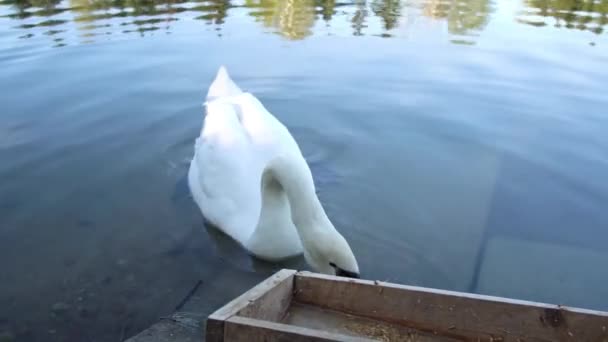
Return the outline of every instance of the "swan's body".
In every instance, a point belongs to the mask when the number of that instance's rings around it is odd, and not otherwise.
[[[195,153],[190,165],[188,181],[192,195],[207,220],[230,236],[256,257],[266,260],[274,261],[304,253],[307,262],[316,270],[324,273],[354,275],[359,272],[357,263],[347,242],[332,225],[316,195],[312,174],[296,142],[286,127],[273,116],[252,94],[244,92],[230,79],[226,70],[221,67],[207,94],[206,113],[202,131],[195,144]]]

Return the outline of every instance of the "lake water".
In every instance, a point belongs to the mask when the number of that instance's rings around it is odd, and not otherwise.
[[[197,310],[206,314],[281,267],[307,268],[300,258],[276,266],[252,260],[228,238],[203,225],[203,218],[189,196],[185,178],[194,140],[202,127],[202,99],[218,67],[225,63],[236,82],[259,98],[293,132],[311,166],[322,202],[335,225],[350,241],[365,278],[608,310],[608,35],[608,0],[487,0],[335,1],[1,0],[0,13],[0,336],[7,341],[116,341],[134,334],[171,312],[198,280],[202,280]]]

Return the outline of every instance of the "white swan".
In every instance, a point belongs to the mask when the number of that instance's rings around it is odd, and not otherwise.
[[[276,119],[252,94],[242,91],[230,78],[226,70],[222,65],[208,91],[205,116],[202,131],[195,143],[195,152],[189,168],[188,181],[193,198],[208,221],[233,238],[252,254],[261,259],[275,261],[303,253],[308,264],[317,272],[352,277],[359,277],[358,264],[347,241],[335,228],[327,216],[317,196],[311,172],[296,142],[285,126]]]

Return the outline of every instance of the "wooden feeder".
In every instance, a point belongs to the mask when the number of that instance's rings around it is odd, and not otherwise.
[[[401,285],[382,282],[354,279],[290,270],[281,270],[269,278],[207,317],[206,342],[336,341],[511,341],[515,342],[534,341],[587,341],[608,342],[608,313],[511,299]]]

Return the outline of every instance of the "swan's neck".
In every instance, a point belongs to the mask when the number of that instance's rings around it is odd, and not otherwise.
[[[320,234],[326,232],[333,228],[316,194],[314,183],[311,172],[306,162],[303,158],[287,157],[289,158],[279,158],[273,162],[271,168],[272,172],[285,191],[289,202],[292,220],[305,247],[309,247],[314,241],[318,239]]]

